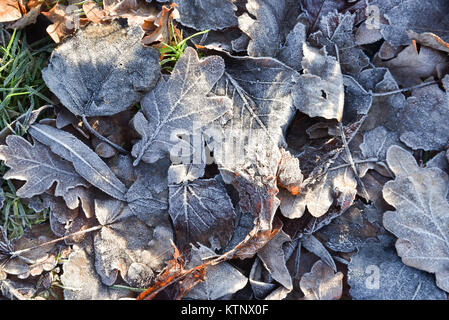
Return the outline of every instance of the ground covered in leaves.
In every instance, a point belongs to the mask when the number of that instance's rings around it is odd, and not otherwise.
[[[0,147],[3,181],[0,196],[0,289],[2,299],[319,299],[445,300],[449,291],[449,56],[449,3],[445,0],[309,0],[113,0],[93,1],[8,0],[0,2],[2,86]],[[41,39],[38,46],[28,46],[23,35]]]

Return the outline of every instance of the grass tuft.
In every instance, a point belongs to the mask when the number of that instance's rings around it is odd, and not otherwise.
[[[30,44],[27,41],[26,33],[20,30],[6,31],[0,24],[0,130],[8,127],[10,123],[20,116],[44,105],[54,103],[49,99],[50,93],[41,76],[41,71],[46,65],[51,52],[55,46],[49,38]],[[11,181],[3,179],[3,175],[8,169],[1,160],[0,165],[1,186],[5,197],[4,206],[0,211],[0,223],[6,229],[9,238],[17,238],[22,236],[25,230],[36,224],[46,221],[48,217],[48,210],[37,213],[25,205],[16,194],[16,187]],[[21,130],[15,134],[23,135],[25,131]]]

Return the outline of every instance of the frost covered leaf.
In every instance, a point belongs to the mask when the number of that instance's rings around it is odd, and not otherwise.
[[[303,57],[302,49],[302,45],[306,40],[306,27],[302,22],[298,22],[290,32],[287,36],[284,45],[280,48],[277,56],[279,60],[296,70],[301,70],[302,68],[301,62]]]
[[[63,196],[71,189],[77,186],[88,186],[88,183],[77,173],[69,162],[52,153],[48,147],[38,142],[33,145],[23,138],[19,136],[9,135],[6,140],[7,145],[0,146],[0,159],[4,160],[7,166],[11,168],[3,177],[5,179],[14,179],[27,181],[21,188],[17,190],[17,196],[24,198],[30,198],[36,195],[44,193],[56,182],[55,196]]]
[[[132,155],[136,158],[134,165],[138,164],[141,160],[148,163],[152,163],[168,154],[177,143],[182,140],[176,138],[178,134],[192,133],[193,129],[199,129],[213,122],[225,114],[231,112],[231,101],[225,97],[208,97],[207,95],[215,84],[224,73],[224,61],[219,57],[214,55],[200,61],[195,50],[191,48],[187,48],[177,63],[171,75],[168,80],[161,79],[155,89],[148,93],[142,100],[142,111],[137,113],[133,119],[134,128],[141,135],[141,139],[133,146]],[[193,128],[197,124],[200,128]]]
[[[369,241],[360,248],[356,254],[351,256],[350,262],[348,266],[348,283],[350,287],[350,294],[353,299],[360,300],[446,300],[446,294],[436,286],[433,277],[429,274],[404,265],[394,250],[394,239],[388,236],[382,236],[377,242],[373,241]]]
[[[363,245],[368,239],[374,238],[377,236],[378,230],[376,226],[369,222],[368,216],[366,218],[365,207],[363,204],[359,203],[357,205],[350,208],[340,216],[336,218],[328,225],[318,231],[316,235],[323,240],[326,246],[331,250],[341,252],[351,252]],[[371,208],[366,210],[376,210],[375,208]],[[382,214],[377,211],[379,216]]]
[[[445,74],[449,68],[449,59],[445,53],[423,46],[418,51],[414,45],[409,45],[394,58],[386,61],[375,61],[376,66],[383,67],[387,67],[401,86],[407,87],[416,85],[422,83],[422,79],[426,79],[430,77],[440,78],[440,76]]]
[[[138,296],[138,300],[150,300],[154,298],[162,291],[170,287],[170,298],[175,299],[180,299],[188,293],[195,285],[204,280],[206,272],[207,263],[196,266],[188,269],[185,262],[176,246],[172,243],[174,249],[173,258],[168,261],[167,265],[161,273],[157,277],[153,285],[144,292]]]
[[[114,22],[108,26],[91,24],[53,51],[48,67],[43,70],[42,75],[48,87],[73,114],[80,116],[89,116],[112,115],[127,109],[140,100],[143,94],[153,88],[160,76],[159,54],[156,49],[143,47],[140,43],[143,33],[140,27],[130,28],[121,28],[118,23]]]
[[[186,298],[202,300],[216,300],[226,295],[234,293],[243,288],[247,284],[248,280],[240,271],[227,262],[224,262],[219,264],[207,267],[204,281],[199,283],[185,296]],[[200,244],[198,248],[193,247],[191,251],[191,258],[186,267],[191,268],[203,264],[202,259],[209,258],[215,256],[215,252],[212,250]]]
[[[52,270],[57,264],[57,258],[56,260],[57,251],[56,244],[52,244],[40,247],[33,250],[21,253],[20,256],[16,256],[10,259],[12,253],[25,249],[36,246],[54,239],[55,238],[47,224],[34,225],[33,228],[26,231],[24,235],[19,239],[15,239],[10,242],[0,240],[0,253],[9,258],[0,262],[0,270],[8,274],[16,276],[20,279],[25,279],[31,276],[38,276],[44,271]]]
[[[328,53],[339,58],[342,72],[346,74],[357,75],[362,69],[368,65],[369,59],[361,49],[356,46],[353,30],[355,18],[355,14],[348,13],[342,14],[335,11],[322,17],[319,26],[320,30],[313,34],[311,36],[309,41],[321,47],[325,46]],[[338,52],[336,52],[336,48],[338,48]]]
[[[297,96],[297,107],[301,112],[305,113],[311,117],[315,117],[319,116],[328,119],[336,119],[340,121],[343,115],[344,99],[344,94],[343,77],[341,73],[340,66],[336,59],[328,55],[324,49],[319,50],[315,48],[310,47],[305,42],[303,45],[303,56],[302,65],[304,69],[304,73],[301,78],[303,79],[303,85],[299,89],[300,91]]]
[[[390,178],[390,174],[383,162],[385,161],[388,148],[394,145],[400,144],[397,133],[389,131],[382,126],[375,127],[375,129],[365,132],[363,138],[363,142],[359,146],[364,160],[372,159],[372,162],[362,163],[358,165],[358,170],[360,177],[364,177],[366,173],[369,169],[374,169],[381,174]]]
[[[269,0],[265,1],[259,0],[248,0],[246,4],[246,12],[238,17],[238,24],[240,29],[251,39],[247,50],[249,55],[255,57],[275,57],[282,43],[290,30],[289,27],[293,27],[296,18],[299,13],[298,5],[295,1],[285,0],[280,1],[276,0]]]
[[[309,300],[337,300],[341,298],[343,287],[343,274],[340,272],[334,272],[327,264],[320,260],[313,265],[313,266],[310,272],[303,275],[300,281],[300,287],[304,294],[304,299]]]
[[[124,195],[127,191],[126,187],[113,173],[105,163],[101,160],[97,154],[74,136],[66,132],[47,125],[40,124],[36,124],[29,128],[29,133],[37,140],[50,148],[55,154],[72,163],[77,173],[94,186],[115,198],[120,199],[124,199]]]
[[[94,235],[95,266],[104,284],[111,285],[115,283],[119,273],[124,281],[132,286],[141,287],[149,286],[153,280],[155,273],[161,270],[171,255],[171,250],[170,241],[172,238],[172,232],[161,219],[161,224],[156,227],[151,228],[132,215],[128,207],[124,203],[117,200],[97,201],[96,213],[98,220],[104,225],[102,229]]]
[[[448,93],[441,90],[437,84],[421,88],[415,89],[412,96],[407,99],[407,103],[402,112],[402,120],[399,125],[400,131],[400,140],[413,149],[434,150],[440,150],[446,146],[449,140],[449,98]],[[443,79],[443,84],[446,90],[449,90],[449,75]]]
[[[152,220],[165,213],[168,208],[168,195],[167,172],[171,162],[165,159],[162,159],[153,164],[140,163],[136,168],[137,174],[136,180],[130,187],[126,195],[126,199],[132,212],[142,221],[149,225],[153,225]]]
[[[218,141],[217,147],[226,150],[222,157],[213,154],[219,163],[232,163],[241,161],[241,155],[235,152],[244,152],[242,146],[246,144],[245,139],[251,141],[259,139],[263,140],[270,139],[275,146],[284,144],[283,134],[294,115],[294,109],[297,80],[300,76],[299,73],[275,59],[268,58],[235,57],[226,60],[226,73],[217,85],[214,91],[216,94],[226,96],[232,99],[233,107],[231,120],[225,126],[224,131]],[[229,144],[236,143],[231,139],[238,139],[235,147]],[[222,140],[226,141],[225,145],[221,145]]]
[[[285,258],[283,248],[283,244],[292,240],[284,231],[280,230],[262,249],[258,251],[258,256],[263,263],[265,267],[270,273],[273,278],[287,289],[292,290],[293,288],[292,279],[285,262]]]
[[[237,25],[237,18],[234,13],[238,8],[229,0],[198,0],[194,1],[188,0],[177,0],[176,2],[180,17],[178,20],[182,25],[193,28],[197,30],[207,30],[205,29],[217,30],[235,26]]]
[[[446,0],[425,0],[421,1],[408,0],[404,1],[393,1],[397,5],[389,8],[385,11],[381,2],[379,3],[379,7],[390,24],[381,25],[381,31],[385,39],[394,46],[405,45],[410,44],[410,40],[407,35],[407,31],[410,30],[417,32],[433,32],[445,41],[449,41],[449,32],[447,31],[449,26],[449,6]]]
[[[64,296],[66,300],[116,300],[122,297],[129,295],[127,291],[111,289],[101,283],[94,266],[94,258],[91,247],[85,249],[77,248],[69,256],[67,261],[63,265],[63,273],[61,276],[61,281],[64,287]]]
[[[169,182],[169,213],[172,219],[175,230],[178,248],[182,251],[189,247],[190,243],[194,244],[198,243],[215,248],[223,248],[229,240],[234,230],[235,210],[223,184],[214,179],[198,179],[193,181],[182,181],[178,183]]]
[[[437,286],[449,293],[449,204],[446,197],[448,192],[449,176],[438,168],[420,168],[411,154],[398,146],[391,146],[387,153],[387,163],[396,177],[394,181],[389,181],[383,187],[383,198],[397,210],[384,212],[383,223],[385,228],[397,237],[396,248],[398,255],[402,258],[402,262],[412,267],[436,274]]]

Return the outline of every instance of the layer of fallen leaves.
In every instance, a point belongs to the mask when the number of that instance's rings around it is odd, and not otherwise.
[[[20,1],[2,1],[0,20],[13,29],[32,24],[41,12],[51,22],[46,29],[55,42],[60,42],[42,76],[60,104],[53,106],[55,117],[32,117],[24,137],[12,135],[9,127],[1,133],[0,158],[10,170],[3,176],[16,187],[16,195],[36,211],[49,208],[49,223],[42,224],[20,239],[9,240],[5,231],[0,228],[0,289],[4,296],[23,299],[37,296],[42,289],[37,280],[46,277],[50,289],[49,274],[62,284],[64,299],[314,299],[446,299],[449,288],[449,211],[448,192],[449,94],[448,23],[449,10],[444,1],[348,1],[232,0],[172,1],[114,0],[74,2]],[[202,37],[194,37],[169,74],[161,74],[159,47],[168,48],[172,40],[206,30]],[[61,271],[58,267],[61,254],[66,258]]]

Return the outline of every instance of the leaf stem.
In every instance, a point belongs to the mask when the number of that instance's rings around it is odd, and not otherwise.
[[[120,153],[124,154],[128,154],[129,152],[100,134],[94,129],[89,124],[85,115],[83,115],[82,118],[83,124],[89,131],[91,133],[96,137],[102,141],[108,144],[119,151]]]

